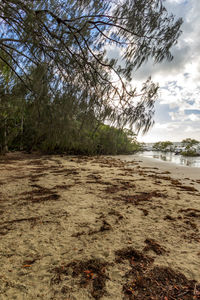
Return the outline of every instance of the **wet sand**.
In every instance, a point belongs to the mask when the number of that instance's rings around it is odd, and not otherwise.
[[[108,157],[84,157],[28,155],[19,153],[12,153],[0,159],[0,300],[14,299],[77,300],[93,299],[114,300],[131,299],[137,300],[152,299],[181,299],[185,300],[200,299],[200,195],[199,191],[200,177],[196,176],[195,182],[188,180],[187,183],[174,177],[172,173],[154,165],[150,165],[139,157],[134,157],[134,161],[125,162],[116,158]]]
[[[115,157],[119,157],[118,158],[128,162],[135,160],[137,162],[139,162],[142,167],[148,167],[152,168],[156,167],[163,172],[165,171],[169,171],[170,172],[172,177],[178,179],[179,179],[187,184],[191,184],[195,186],[200,192],[200,188],[199,184],[197,184],[196,180],[200,180],[200,168],[197,167],[181,166],[174,163],[169,162],[165,162],[160,160],[148,157],[144,157],[141,155],[136,155],[138,154],[134,155],[120,155]]]

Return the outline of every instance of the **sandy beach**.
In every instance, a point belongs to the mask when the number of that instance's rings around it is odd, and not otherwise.
[[[124,156],[112,157],[43,156],[35,154],[10,153],[0,159],[0,299],[4,300],[16,299],[73,300],[102,299],[167,300],[176,299],[183,300],[200,299],[200,172],[171,165],[166,166],[135,156],[129,159]]]
[[[129,162],[134,160],[137,162],[139,162],[141,167],[148,168],[157,168],[162,172],[170,172],[170,175],[172,178],[181,180],[183,184],[189,184],[194,185],[196,189],[200,190],[200,186],[198,182],[200,178],[200,168],[196,167],[183,166],[170,162],[165,162],[154,158],[142,156],[143,155],[134,154],[136,155],[120,155],[116,157],[124,161]]]

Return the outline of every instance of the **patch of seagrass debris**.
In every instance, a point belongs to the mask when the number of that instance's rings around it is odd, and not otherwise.
[[[71,235],[71,237],[78,237],[86,234],[86,232],[84,231],[79,231],[81,232],[77,232]]]
[[[143,168],[142,167],[142,171],[141,168],[139,172],[145,174],[143,175],[150,176],[146,174],[150,174],[149,173],[153,175],[154,174],[158,174],[156,175],[162,174],[166,174],[164,173],[159,173],[153,170],[147,170]]]
[[[41,173],[33,175],[32,175],[29,177],[31,182],[35,182],[39,180],[37,179],[41,179],[40,178],[45,176],[49,174],[47,173]]]
[[[65,169],[53,170],[52,173],[57,175],[58,174],[63,174],[65,176],[74,175],[78,175],[79,173],[79,171],[77,169],[73,168],[68,168],[70,169]]]
[[[190,221],[190,220],[187,219],[185,220],[184,221],[185,224],[190,226],[191,228],[197,232],[199,231],[198,228],[198,227],[195,223]]]
[[[99,231],[101,232],[111,230],[112,228],[112,226],[105,220],[103,220],[103,222],[102,226],[101,226]]]
[[[146,216],[150,213],[145,209],[141,208],[139,209],[143,212],[144,216]]]
[[[181,236],[182,238],[190,242],[194,241],[198,243],[199,245],[200,241],[200,233],[198,232],[191,232],[193,233],[189,232],[187,232]]]
[[[131,183],[128,181],[121,181],[117,184],[110,184],[110,186],[106,187],[104,191],[105,192],[110,194],[120,192],[118,191],[123,191],[133,188],[137,187],[132,183]]]
[[[28,217],[30,218],[26,218],[14,219],[9,221],[3,222],[5,223],[0,223],[0,225],[3,224],[9,224],[18,223],[26,221],[32,221],[30,222],[35,221],[39,219],[39,217]]]
[[[35,189],[34,190],[22,192],[21,195],[48,195],[52,193],[52,189],[51,189],[44,187],[40,186],[42,185],[36,184],[31,184],[31,187]]]
[[[154,252],[154,253],[158,255],[162,255],[166,253],[167,251],[157,242],[153,239],[146,239],[145,241],[146,245],[143,250],[144,252],[148,252],[150,250]]]
[[[121,220],[124,218],[122,214],[117,211],[113,209],[108,213],[108,215],[115,216],[117,218],[116,223],[116,224]]]
[[[177,186],[181,186],[181,182],[179,180],[171,178],[171,184]]]
[[[16,180],[25,179],[29,179],[30,177],[30,175],[23,175],[21,174],[19,175],[20,174],[13,176],[9,177]]]
[[[167,216],[164,216],[163,220],[164,218],[164,220],[175,221],[176,219],[176,218],[169,215],[165,215]]]
[[[88,233],[88,235],[90,235],[106,231],[112,230],[112,226],[105,220],[103,220],[103,223],[99,229],[95,230],[90,230]]]
[[[31,257],[27,259],[24,260],[22,264],[23,267],[28,267],[32,265],[38,260],[41,258],[38,256],[34,256],[36,257]]]
[[[34,203],[38,203],[48,201],[54,201],[59,199],[60,197],[61,196],[56,193],[53,193],[46,196],[36,197],[31,197],[28,199],[26,200],[29,200]]]
[[[8,164],[12,164],[13,162],[13,161],[5,157],[0,157],[0,164],[4,165],[5,163],[5,165]]]
[[[118,184],[111,184],[110,182],[109,186],[104,189],[104,193],[105,192],[110,194],[118,192],[122,189],[121,188]]]
[[[148,177],[150,177],[160,180],[166,180],[171,182],[171,184],[177,186],[177,185],[181,185],[181,181],[180,181],[169,176],[162,176],[162,174],[169,174],[167,173],[155,173],[157,174],[148,175]]]
[[[189,192],[186,194],[191,195],[200,196],[200,193],[194,192]]]
[[[138,205],[143,202],[149,201],[153,198],[166,198],[168,197],[166,193],[156,192],[158,191],[154,191],[150,192],[143,192],[133,195],[121,195],[121,196],[116,198],[116,200],[121,200],[125,202],[135,204],[133,205]]]
[[[45,161],[42,159],[33,159],[35,160],[31,160],[27,163],[30,165],[34,165],[39,166],[44,165]]]
[[[6,225],[4,226],[0,224],[0,236],[3,235],[9,234],[8,233],[12,228],[10,226]]]
[[[127,247],[120,250],[115,251],[116,260],[114,260],[118,263],[122,263],[124,260],[128,260],[131,266],[135,266],[133,267],[137,270],[139,270],[142,268],[146,269],[154,260],[153,258],[143,254],[143,253],[131,247]]]
[[[167,174],[171,174],[171,172],[169,171],[162,171],[164,172],[159,172],[159,174],[164,174],[162,175]]]
[[[93,180],[95,181],[95,182],[102,178],[102,176],[98,174],[90,174],[86,177]]]
[[[32,223],[36,222],[37,219],[38,221],[38,217],[29,217],[31,218],[26,218],[16,219],[0,223],[0,235],[6,235],[9,231],[14,229],[13,224],[18,223],[25,222],[27,221]]]
[[[0,165],[1,163],[4,164],[12,164],[16,162],[23,161],[31,158],[29,157],[31,156],[27,155],[23,154],[25,153],[20,152],[16,152],[14,153],[7,153],[6,155],[0,156]],[[34,155],[33,157],[35,157]]]
[[[32,167],[30,171],[33,173],[41,173],[46,171],[49,170],[49,167]]]
[[[86,183],[93,184],[108,185],[112,185],[110,181],[104,181],[100,179],[93,179],[95,178],[92,179],[88,178],[90,179],[86,181]]]
[[[112,226],[105,220],[103,220],[103,222],[101,226],[97,229],[92,230],[91,228],[89,231],[83,231],[77,232],[71,235],[73,237],[77,237],[88,234],[89,235],[97,234],[102,232],[112,230]]]
[[[66,265],[64,265],[54,268],[51,272],[54,274],[51,280],[51,284],[60,284],[66,280],[68,276],[72,276],[73,278],[77,278],[77,288],[86,288],[91,295],[95,299],[99,299],[106,294],[106,280],[110,278],[106,274],[106,269],[110,264],[106,262],[99,259],[93,259],[85,261],[74,261]]]
[[[125,277],[127,281],[123,287],[123,291],[125,296],[124,299],[137,300],[142,300],[146,299],[151,300],[195,300],[199,299],[200,295],[200,284],[193,280],[188,280],[184,275],[180,273],[175,271],[168,267],[156,266],[147,270],[141,269],[138,273],[133,266],[132,270],[126,273]]]
[[[27,197],[22,200],[29,201],[30,201],[34,203],[47,201],[54,200],[58,200],[60,197],[60,195],[59,195],[51,189],[44,187],[41,186],[37,184],[32,184],[31,186],[36,189],[28,192],[24,192],[20,194],[23,195],[27,195]]]
[[[146,166],[141,168],[146,169],[155,170],[159,170],[159,168],[155,167],[148,167]],[[168,175],[170,173],[169,171]]]
[[[63,185],[58,185],[54,186],[54,189],[58,189],[67,190],[74,186],[74,184],[61,184]]]
[[[178,187],[183,190],[188,191],[198,192],[199,191],[195,188],[191,186],[178,185],[177,187]]]
[[[162,181],[158,180],[155,180],[155,184],[160,184],[158,185],[162,184]]]
[[[191,208],[187,208],[189,209],[180,209],[179,211],[180,213],[184,213],[186,215],[184,216],[196,218],[200,218],[200,210]]]

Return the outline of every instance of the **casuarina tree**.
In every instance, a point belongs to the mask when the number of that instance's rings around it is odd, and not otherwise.
[[[98,112],[102,119],[111,121],[118,126],[134,126],[138,129],[148,130],[152,123],[152,118],[154,111],[154,102],[157,96],[158,85],[153,83],[149,77],[139,91],[131,82],[135,70],[150,58],[157,63],[164,59],[172,60],[170,49],[176,43],[181,31],[182,19],[178,19],[167,13],[162,0],[123,0],[119,1],[111,0],[81,0],[77,1],[71,0],[0,0],[0,46],[1,76],[6,66],[11,70],[15,77],[21,80],[28,93],[37,96],[37,92],[34,88],[34,83],[29,71],[41,66],[44,72],[52,73],[49,77],[44,75],[43,81],[48,79],[48,88],[53,100],[58,90],[60,94],[64,90],[74,88],[76,95],[87,107],[92,108],[94,113]],[[111,58],[107,54],[110,45],[120,50],[120,64],[117,57]]]

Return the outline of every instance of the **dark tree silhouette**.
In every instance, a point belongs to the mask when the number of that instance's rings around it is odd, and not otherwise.
[[[80,0],[76,1],[68,0],[45,0],[41,1],[27,0],[0,0],[0,22],[1,26],[0,37],[0,60],[3,65],[7,65],[14,75],[23,82],[27,89],[34,93],[34,85],[30,76],[30,68],[37,67],[41,65],[46,67],[52,75],[49,87],[53,95],[56,90],[68,85],[73,86],[77,91],[77,96],[86,99],[89,106],[108,107],[106,116],[115,121],[115,123],[122,126],[135,124],[138,129],[148,130],[152,122],[154,102],[157,95],[158,86],[152,82],[150,78],[145,82],[141,91],[139,91],[129,83],[132,77],[133,71],[139,67],[150,58],[159,63],[164,59],[172,60],[170,49],[176,42],[180,34],[181,19],[175,20],[174,16],[167,13],[162,0],[126,0],[118,1]],[[114,45],[120,48],[122,63],[120,66],[117,59],[109,59],[106,53],[108,45]]]

